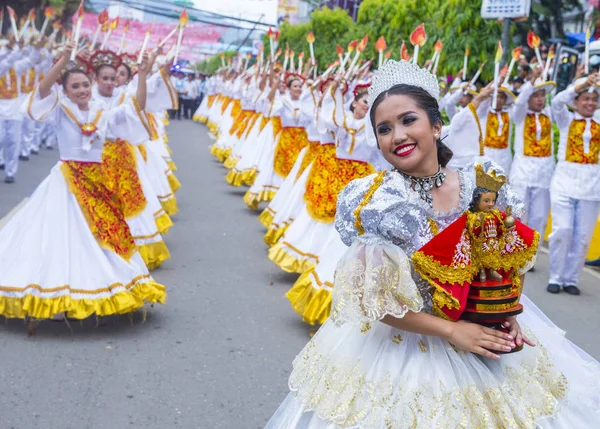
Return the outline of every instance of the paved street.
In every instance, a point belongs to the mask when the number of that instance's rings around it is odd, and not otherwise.
[[[247,209],[242,200],[245,188],[231,188],[224,180],[226,170],[210,156],[208,149],[210,142],[204,126],[188,121],[175,121],[168,130],[182,188],[177,195],[181,212],[174,217],[175,225],[166,238],[172,257],[153,276],[168,287],[168,304],[150,309],[143,324],[141,314],[136,314],[132,323],[126,316],[71,323],[72,335],[65,323],[43,322],[36,337],[27,338],[24,324],[19,319],[0,323],[0,384],[3,388],[0,397],[0,429],[31,429],[128,428],[167,429],[173,428],[230,429],[262,428],[287,392],[287,379],[293,359],[309,338],[310,328],[301,323],[284,296],[296,277],[282,272],[268,260],[262,237],[264,231],[255,213]],[[600,323],[600,278],[586,271],[581,283],[583,296],[551,295],[544,291],[548,276],[548,256],[542,252],[535,273],[527,275],[526,293],[578,345],[600,360],[600,351],[596,330]],[[45,150],[22,165],[15,185],[0,184],[0,217],[4,216],[16,205],[31,193],[58,159],[58,152]]]

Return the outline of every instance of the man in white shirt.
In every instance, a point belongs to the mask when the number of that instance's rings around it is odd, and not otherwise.
[[[194,74],[188,74],[183,86],[183,91],[180,96],[182,100],[183,108],[183,114],[185,119],[191,119],[194,112],[194,108],[195,102],[199,94],[198,86],[196,84],[194,80]]]

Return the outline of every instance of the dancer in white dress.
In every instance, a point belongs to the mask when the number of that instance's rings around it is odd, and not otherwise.
[[[294,361],[289,383],[291,392],[267,425],[268,429],[304,428],[317,429],[355,428],[367,429],[402,428],[594,428],[600,416],[600,365],[566,339],[561,331],[525,296],[520,297],[525,310],[518,320],[514,316],[504,321],[509,333],[464,321],[453,322],[434,315],[442,302],[437,301],[430,285],[415,272],[411,259],[412,254],[467,211],[475,186],[474,164],[455,172],[445,167],[452,155],[440,140],[442,121],[437,102],[439,88],[435,76],[414,64],[389,60],[375,75],[369,98],[370,111],[368,127],[386,159],[395,169],[352,181],[339,196],[336,227],[348,249],[337,266],[333,292],[332,315]],[[523,205],[509,186],[500,189],[497,203],[501,210],[512,207],[515,218],[522,214]],[[525,347],[521,351],[505,354],[517,345]]]
[[[140,79],[135,97],[119,106],[103,111],[104,103],[91,101],[91,81],[82,70],[70,70],[64,74],[62,88],[55,83],[67,66],[75,43],[69,43],[62,56],[27,99],[23,107],[29,119],[55,122],[61,159],[28,200],[0,231],[0,315],[9,318],[47,319],[64,312],[68,317],[82,319],[91,315],[104,316],[131,312],[143,306],[145,302],[166,302],[165,288],[153,280],[139,254],[121,208],[118,196],[103,185],[102,152],[105,140],[120,135],[134,141],[148,137],[146,131],[140,122],[134,105],[143,110],[146,100],[146,79]],[[139,73],[145,75],[148,67],[146,56]]]

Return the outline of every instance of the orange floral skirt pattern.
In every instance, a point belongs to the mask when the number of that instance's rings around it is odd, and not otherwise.
[[[285,179],[292,169],[297,158],[301,150],[308,144],[308,140],[306,131],[304,128],[296,127],[284,127],[281,132],[279,140],[275,149],[274,160],[274,172]]]
[[[121,200],[124,213],[126,219],[132,218],[140,214],[145,208],[147,204],[139,177],[137,173],[137,165],[135,149],[129,142],[119,139],[115,141],[106,141],[103,151],[102,158],[104,178],[104,183],[106,187],[118,195]]]
[[[325,223],[329,223],[333,222],[336,214],[337,198],[338,195],[350,181],[367,176],[375,172],[375,169],[368,163],[359,161],[340,159],[336,159],[336,147],[332,144],[322,146],[319,156],[315,159],[307,181],[304,199],[306,203],[306,209],[311,218],[319,222]]]
[[[71,161],[63,161],[60,168],[68,185],[70,192],[74,194],[88,224],[94,236],[102,248],[113,251],[128,261],[136,251],[136,246],[128,225],[123,214],[121,200],[117,194],[105,186],[105,177],[102,164],[98,163]]]
[[[301,165],[296,177],[296,180],[298,180],[304,172],[307,167],[312,163],[321,151],[321,146],[320,142],[313,142],[309,141],[308,143],[309,147],[304,157],[303,157]]]
[[[276,138],[279,133],[283,128],[281,120],[279,116],[277,116],[271,118],[273,127],[273,137]]]

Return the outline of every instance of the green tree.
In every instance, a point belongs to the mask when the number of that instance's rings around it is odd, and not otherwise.
[[[211,75],[215,73],[218,69],[222,67],[221,54],[218,54],[209,60],[198,63],[194,66],[194,69],[200,72],[205,73]],[[237,55],[237,51],[226,51],[224,53],[225,57],[225,61]]]

